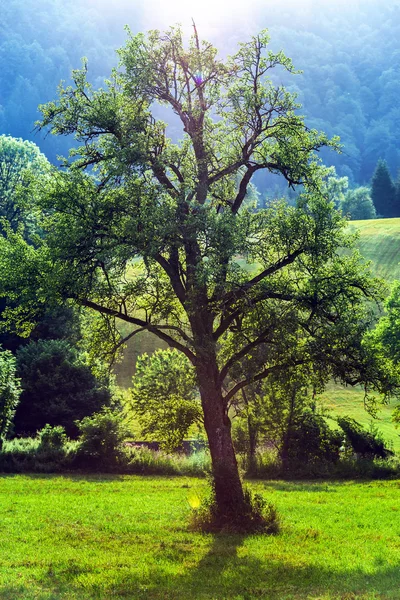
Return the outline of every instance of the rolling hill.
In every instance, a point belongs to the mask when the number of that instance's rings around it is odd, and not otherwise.
[[[383,278],[390,282],[396,279],[400,279],[400,218],[392,218],[388,219],[380,219],[357,221],[351,222],[349,226],[350,230],[358,231],[360,235],[357,246],[366,260],[371,261],[371,268],[374,274]]]
[[[358,231],[360,236],[357,245],[364,258],[371,263],[371,270],[375,275],[383,278],[389,283],[396,279],[400,279],[400,218],[391,218],[357,221],[351,221],[348,228],[352,231]],[[359,388],[351,388],[332,384],[322,396],[323,405],[328,408],[333,417],[337,415],[348,415],[366,426],[374,425],[381,431],[384,438],[391,443],[396,451],[400,451],[400,431],[395,428],[391,420],[394,404],[382,406],[377,419],[372,419],[365,411],[363,401],[363,390]]]

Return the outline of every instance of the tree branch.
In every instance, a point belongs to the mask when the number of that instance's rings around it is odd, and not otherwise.
[[[228,374],[230,368],[241,359],[244,357],[252,350],[263,343],[268,343],[268,334],[271,328],[267,328],[264,332],[251,342],[250,342],[235,354],[233,354],[230,358],[225,364],[220,371],[220,376],[219,376],[221,384],[225,379]]]
[[[215,340],[218,340],[227,330],[235,319],[237,319],[243,311],[242,307],[237,309],[230,313],[223,319],[221,319],[220,324],[213,334]],[[275,299],[289,302],[298,299],[297,297],[290,294],[285,294],[277,292],[268,291],[255,297],[251,299],[251,304],[255,306],[259,302],[269,299]]]
[[[252,377],[246,378],[240,381],[233,386],[224,397],[224,402],[226,406],[234,395],[240,391],[240,390],[248,385],[262,380],[268,377],[271,373],[292,367],[298,366],[305,363],[305,360],[299,360],[290,362],[279,365],[275,365],[267,368],[262,371],[256,375]]]
[[[304,253],[308,248],[302,247],[287,255],[286,257],[279,260],[273,265],[269,267],[241,286],[238,290],[229,292],[222,301],[222,303],[226,308],[233,302],[243,298],[248,291],[267,277],[274,274],[286,266],[293,263],[297,257]]]
[[[190,339],[179,327],[170,325],[154,325],[143,320],[123,313],[118,310],[112,309],[101,305],[95,302],[85,299],[78,299],[78,302],[85,307],[90,308],[100,313],[115,317],[149,331],[165,342],[171,347],[175,348],[187,356],[194,366],[196,363],[196,356],[191,350],[161,330],[166,329],[178,331],[183,338],[190,342]]]

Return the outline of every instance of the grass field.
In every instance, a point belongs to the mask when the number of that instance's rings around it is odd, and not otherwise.
[[[364,391],[360,388],[343,387],[339,385],[331,384],[321,396],[322,404],[328,410],[332,417],[341,416],[349,416],[368,428],[372,425],[378,428],[386,442],[392,445],[395,452],[400,452],[400,429],[396,428],[392,420],[392,415],[395,404],[393,402],[387,405],[379,405],[378,413],[376,418],[372,418],[366,411],[364,407]],[[334,419],[327,420],[331,426],[334,426]]]
[[[276,536],[206,535],[188,531],[189,497],[204,493],[205,481],[179,478],[108,477],[2,476],[0,480],[0,519],[1,541],[0,566],[0,599],[5,600],[77,600],[98,599],[167,600],[340,599],[400,599],[400,520],[399,501],[400,481],[357,483],[302,483],[272,482],[251,485],[277,506],[282,516],[282,532]]]
[[[400,279],[400,218],[393,218],[389,219],[381,219],[358,221],[351,222],[349,226],[350,230],[357,230],[361,234],[357,245],[361,253],[367,260],[371,261],[371,267],[374,273],[390,282],[396,279]]]

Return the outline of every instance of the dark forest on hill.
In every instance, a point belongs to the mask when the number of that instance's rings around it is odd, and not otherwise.
[[[335,166],[338,176],[348,176],[351,187],[369,183],[378,159],[386,160],[394,179],[400,164],[400,108],[398,102],[400,91],[400,52],[398,45],[400,22],[400,3],[394,0],[383,3],[371,2],[328,3],[311,1],[300,3],[257,3],[241,22],[227,20],[220,29],[212,27],[210,39],[227,54],[243,36],[267,27],[271,35],[271,46],[274,50],[282,48],[303,73],[294,77],[279,75],[290,91],[296,93],[308,126],[341,137],[343,153],[323,152],[324,161]],[[69,144],[67,140],[35,133],[34,122],[40,117],[36,106],[51,99],[60,80],[69,80],[71,69],[80,67],[82,57],[87,55],[91,80],[99,86],[116,62],[115,50],[125,41],[124,25],[128,24],[134,32],[158,26],[156,14],[150,19],[151,7],[146,10],[143,4],[122,1],[112,4],[79,0],[66,3],[59,0],[0,0],[0,132],[34,141],[52,162],[56,162],[56,155],[68,153]],[[268,183],[258,180],[257,184],[262,193]]]

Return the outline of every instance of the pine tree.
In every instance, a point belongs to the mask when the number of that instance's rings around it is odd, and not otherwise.
[[[395,191],[394,212],[393,216],[398,217],[400,217],[400,169],[399,169],[397,174],[397,178],[395,184]]]
[[[377,164],[371,183],[371,197],[376,210],[377,215],[383,217],[390,217],[397,216],[396,203],[396,190],[389,171],[386,161],[380,159]]]

